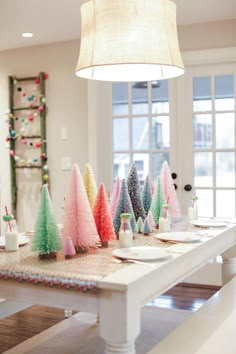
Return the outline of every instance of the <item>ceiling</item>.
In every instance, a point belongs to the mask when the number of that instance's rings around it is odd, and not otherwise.
[[[62,41],[72,40],[80,38],[80,5],[87,1],[83,0],[0,0],[0,51],[16,48],[35,45],[45,44]],[[236,0],[175,0],[177,7],[177,21],[178,25],[184,25],[198,23],[236,19]],[[21,38],[21,32],[32,32],[35,34],[33,38]]]

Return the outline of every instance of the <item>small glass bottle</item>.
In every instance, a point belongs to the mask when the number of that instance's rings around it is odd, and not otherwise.
[[[121,220],[119,232],[119,244],[121,248],[125,248],[130,247],[133,245],[133,233],[130,222],[131,215],[128,213],[122,213],[120,216]]]
[[[198,218],[198,210],[197,201],[198,197],[195,195],[194,194],[191,198],[188,209],[188,220],[190,221],[199,219]]]
[[[4,231],[5,239],[5,250],[8,251],[17,251],[19,248],[19,236],[17,228],[16,220],[14,219],[12,219],[5,223],[5,233]]]
[[[170,206],[168,204],[164,204],[161,209],[159,220],[159,231],[160,233],[169,232],[171,229],[171,224],[170,217],[168,209]]]

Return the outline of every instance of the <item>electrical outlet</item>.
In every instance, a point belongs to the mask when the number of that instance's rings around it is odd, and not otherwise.
[[[72,158],[68,157],[63,157],[61,160],[61,169],[65,171],[72,170]]]

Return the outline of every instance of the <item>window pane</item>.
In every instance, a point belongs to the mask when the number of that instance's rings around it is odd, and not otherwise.
[[[152,178],[154,183],[156,182],[157,178],[160,174],[162,166],[164,161],[167,161],[169,164],[169,152],[165,152],[163,153],[153,153],[152,156]]]
[[[217,114],[215,115],[216,129],[216,148],[234,148],[235,144],[235,137],[234,130],[235,132],[234,114],[232,113],[220,113],[222,114]]]
[[[197,191],[196,189],[196,194],[198,197],[199,198],[197,202],[198,208],[198,213],[199,217],[213,217],[213,191],[211,190],[204,190],[198,189]]]
[[[212,153],[208,152],[195,152],[194,155],[194,185],[197,187],[209,187],[213,186],[213,180],[212,159]]]
[[[113,112],[113,116],[122,115],[127,115],[128,113],[128,84],[126,83],[114,83],[112,86],[112,92]]]
[[[126,154],[121,154],[115,153],[113,156],[114,159],[113,163],[113,167],[114,171],[113,172],[114,179],[115,181],[118,176],[120,179],[127,178],[129,172],[130,164],[130,157],[128,153]]]
[[[169,148],[170,144],[170,134],[169,121],[169,117],[167,116],[162,116],[158,117],[153,117],[152,122],[152,141],[153,149],[160,149]]]
[[[148,113],[148,87],[147,82],[134,82],[136,83],[132,83],[132,113],[135,114],[139,114]]]
[[[194,112],[209,111],[212,109],[211,92],[211,78],[209,77],[196,77],[194,78],[193,79],[193,108]]]
[[[194,123],[193,121],[194,127],[194,148],[211,148],[212,146],[212,116],[209,114],[201,114],[197,115],[194,115]]]
[[[146,177],[149,173],[149,154],[147,153],[135,153],[133,156],[133,160],[135,163],[138,175],[140,186],[142,186]]]
[[[229,218],[231,217],[235,217],[235,191],[231,190],[217,190],[216,193],[216,217],[225,217]]]
[[[148,149],[149,147],[149,129],[148,118],[141,117],[139,118],[134,118],[132,119],[133,125],[133,149],[136,150],[141,150]]]
[[[162,80],[158,81],[152,81],[152,113],[169,113],[169,104],[168,99],[169,101],[168,94],[168,81],[166,80]]]
[[[195,152],[194,155],[194,185],[197,187],[212,187],[213,185],[212,163],[212,153],[210,152]]]
[[[215,79],[215,110],[218,111],[234,110],[234,90],[233,75],[227,75],[223,76],[216,76]]]
[[[234,187],[235,185],[235,165],[234,152],[217,152],[216,155],[216,186],[219,187]]]
[[[113,119],[113,150],[128,150],[129,148],[129,122],[128,118],[120,119]]]

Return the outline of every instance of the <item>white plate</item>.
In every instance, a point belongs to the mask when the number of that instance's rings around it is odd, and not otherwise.
[[[30,240],[29,237],[28,237],[23,234],[19,234],[19,246],[22,246],[28,243],[29,243]],[[5,238],[4,236],[0,236],[0,248],[5,248]]]
[[[225,222],[214,220],[191,220],[193,221],[189,221],[189,223],[195,226],[204,227],[223,227],[227,225],[227,223]]]
[[[123,248],[117,249],[112,252],[113,256],[123,259],[128,259],[144,261],[159,260],[163,260],[171,256],[171,255],[170,251],[156,247],[140,246],[141,247],[137,247]]]
[[[201,238],[201,236],[188,232],[169,232],[167,233],[163,233],[157,234],[153,237],[155,237],[161,240],[166,241],[182,242],[185,243],[198,242]]]

